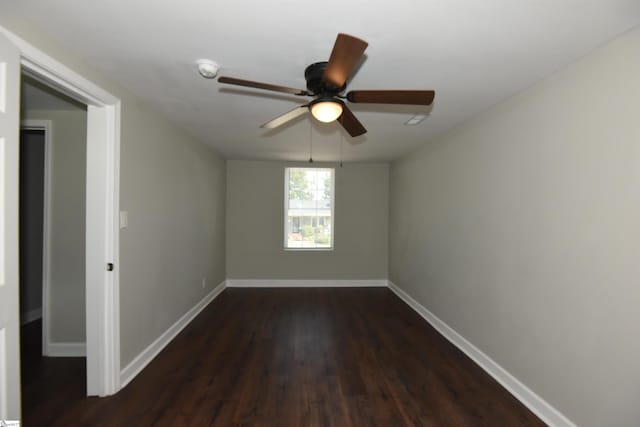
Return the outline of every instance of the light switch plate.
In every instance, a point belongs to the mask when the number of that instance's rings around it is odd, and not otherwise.
[[[120,211],[120,229],[128,227],[128,211]]]

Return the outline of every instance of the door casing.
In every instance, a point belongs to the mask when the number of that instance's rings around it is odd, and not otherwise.
[[[87,105],[87,137],[86,286],[87,374],[87,394],[101,396],[111,395],[120,389],[119,283],[119,187],[120,165],[120,117],[121,103],[119,99],[79,74],[49,56],[0,25],[0,31],[19,49],[22,72]],[[107,271],[107,263],[113,263],[113,271]],[[10,250],[19,248],[6,248]]]

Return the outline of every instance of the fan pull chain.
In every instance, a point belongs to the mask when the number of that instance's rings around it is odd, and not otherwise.
[[[339,165],[341,169],[343,166],[343,150],[344,136],[342,132],[340,132],[340,150],[339,161],[340,159]]]
[[[310,144],[309,148],[310,152],[309,163],[313,163],[312,152],[313,147],[312,144],[312,122],[313,121],[309,120],[309,138]]]

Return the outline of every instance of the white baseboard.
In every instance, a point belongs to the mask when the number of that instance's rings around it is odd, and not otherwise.
[[[31,310],[21,314],[21,326],[39,319],[42,317],[42,308],[36,308],[38,309]]]
[[[80,342],[49,342],[45,351],[45,355],[48,357],[86,357],[86,343]]]
[[[503,368],[453,329],[392,282],[388,281],[389,288],[415,311],[419,314],[444,337],[457,347],[475,362],[543,421],[550,426],[567,427],[577,427],[574,423]]]
[[[165,348],[198,314],[222,292],[226,286],[224,281],[216,287],[206,296],[179,319],[160,336],[144,350],[120,372],[120,378],[121,390],[130,382]]]
[[[275,279],[226,279],[226,287],[237,288],[285,288],[298,287],[303,288],[312,287],[387,287],[387,279],[369,280],[295,280],[287,279],[283,280]]]

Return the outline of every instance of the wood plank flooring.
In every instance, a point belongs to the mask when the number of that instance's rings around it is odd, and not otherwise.
[[[211,304],[128,386],[116,395],[108,398],[84,398],[83,359],[34,359],[24,365],[23,374],[28,381],[23,394],[24,426],[386,426],[540,426],[545,425],[475,364],[449,343],[390,291],[381,288],[314,289],[227,289]],[[38,379],[28,373],[45,373]]]

